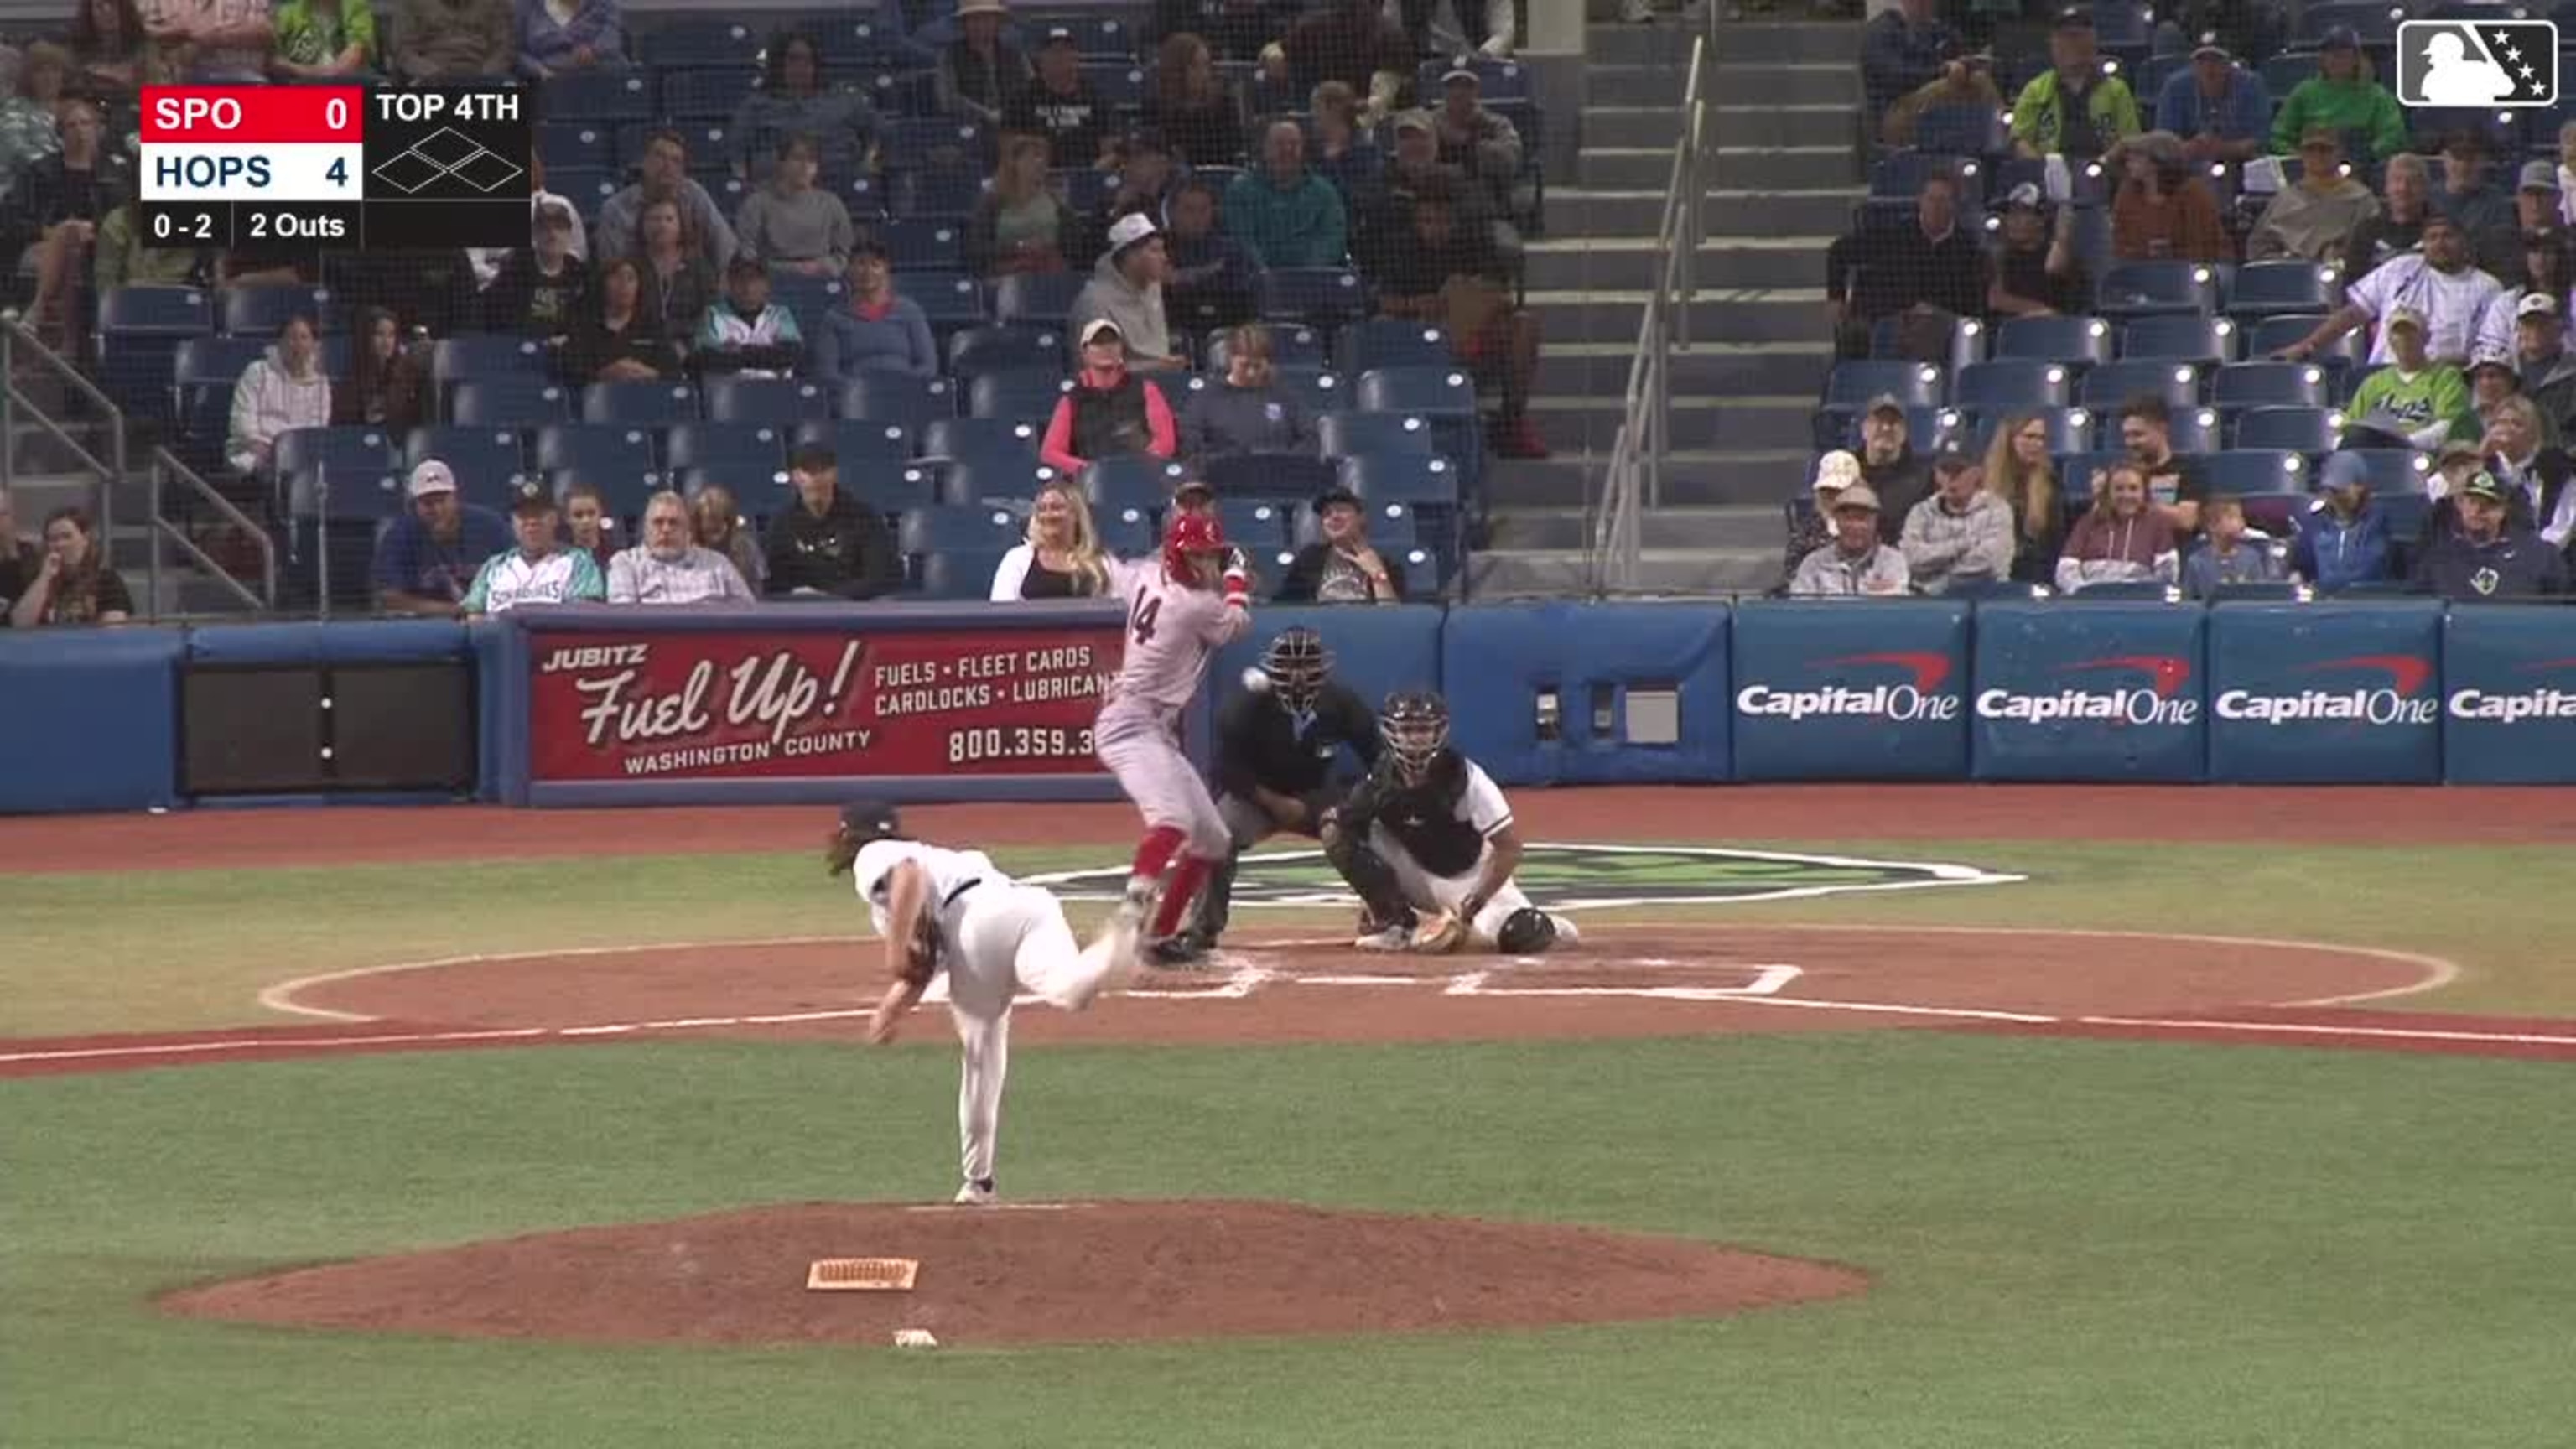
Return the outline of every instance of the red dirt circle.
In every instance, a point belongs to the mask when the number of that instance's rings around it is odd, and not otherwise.
[[[898,1329],[926,1329],[945,1346],[1488,1329],[1712,1316],[1855,1294],[1869,1282],[1860,1270],[1685,1240],[1558,1226],[1327,1210],[1281,1203],[1204,1200],[935,1207],[814,1203],[552,1233],[296,1270],[179,1291],[161,1299],[173,1314],[275,1325],[468,1337],[710,1344],[891,1343]],[[807,1290],[810,1262],[835,1256],[918,1259],[917,1285],[906,1292]]]

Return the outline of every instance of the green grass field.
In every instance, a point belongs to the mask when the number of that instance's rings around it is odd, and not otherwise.
[[[830,1043],[691,1041],[194,1067],[0,1083],[0,1446],[68,1446],[1117,1445],[2527,1446],[2576,1442],[2567,1306],[2576,1276],[2576,1127],[2566,1066],[2460,1057],[1891,1032],[1419,1047],[1049,1048],[1016,1055],[1002,1153],[1014,1197],[1224,1196],[1590,1224],[1696,1236],[1864,1265],[1877,1283],[1857,1299],[1725,1320],[1504,1334],[997,1351],[603,1349],[288,1332],[163,1318],[157,1290],[300,1262],[777,1201],[944,1196],[953,1155],[954,1044],[929,1029],[882,1053]],[[311,971],[477,950],[858,932],[855,906],[805,855],[16,878],[1,882],[0,1035],[259,1023],[258,988]],[[2408,1007],[2576,1015],[2576,982],[2561,943],[2576,866],[2555,850],[1958,843],[1880,850],[2031,874],[2026,885],[1705,909],[1724,919],[2080,926],[2298,937],[2440,953],[2468,974]],[[1014,855],[1022,869],[1100,857]]]

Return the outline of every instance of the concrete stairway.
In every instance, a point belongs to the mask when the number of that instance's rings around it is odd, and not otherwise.
[[[1646,585],[1655,592],[1700,593],[1766,589],[1779,580],[1783,503],[1801,483],[1810,453],[1810,417],[1831,357],[1823,315],[1823,253],[1860,198],[1858,28],[1847,23],[1729,24],[1721,27],[1715,83],[1717,158],[1706,206],[1707,241],[1697,257],[1691,345],[1668,361],[1675,455],[1666,473],[1662,504],[1646,519]],[[1585,518],[1600,496],[1645,304],[1661,262],[1656,244],[1694,30],[1668,21],[1652,25],[1592,27],[1576,176],[1548,190],[1548,235],[1529,246],[1527,288],[1546,338],[1533,412],[1557,457],[1544,463],[1497,461],[1488,467],[1493,529],[1471,581],[1482,596],[1588,589]]]
[[[149,597],[150,557],[156,535],[150,526],[149,443],[138,436],[131,441],[128,477],[115,481],[106,498],[108,557],[147,616],[163,618],[247,617],[249,612],[230,588],[197,570],[173,550],[166,551],[158,597]],[[61,506],[78,506],[96,517],[101,511],[101,475],[43,426],[25,417],[13,419],[3,445],[9,450],[12,505],[21,533],[36,536],[46,516]],[[40,376],[24,380],[21,387],[90,455],[104,460],[111,456],[106,424],[66,405],[59,388]]]

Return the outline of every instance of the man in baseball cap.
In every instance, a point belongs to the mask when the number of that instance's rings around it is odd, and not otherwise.
[[[457,615],[478,567],[486,559],[511,547],[512,527],[490,508],[462,503],[453,469],[439,458],[424,459],[411,470],[404,490],[411,507],[396,517],[377,542],[370,572],[378,603],[385,612],[451,618]]]
[[[1805,557],[1791,577],[1788,592],[1795,597],[1901,596],[1910,590],[1910,576],[1903,552],[1882,542],[1880,524],[1881,502],[1866,482],[1846,487],[1834,501],[1827,520],[1831,540]]]
[[[2339,133],[2327,127],[2310,127],[2299,140],[2300,181],[2276,193],[2264,209],[2246,243],[2249,260],[2299,258],[2322,262],[2341,262],[2356,230],[2380,210],[2368,187],[2348,174]]]
[[[2512,516],[2517,489],[2484,468],[2470,475],[2436,513],[2414,573],[2415,588],[2457,602],[2553,596],[2568,593],[2568,569],[2561,551]],[[2444,512],[2453,513],[2452,526],[2444,526]]]
[[[1996,310],[2011,315],[2059,314],[2078,315],[2088,310],[2093,291],[2090,276],[2074,254],[2072,239],[2073,208],[2060,208],[2052,229],[2049,209],[2038,184],[2022,181],[2004,198],[1999,245],[1993,255],[1994,289],[1991,297]]]
[[[2465,380],[2455,367],[2434,362],[2427,354],[2427,320],[2423,313],[2409,304],[2391,308],[2382,322],[2382,341],[2392,354],[2392,364],[2365,377],[2346,407],[2352,428],[2375,432],[2400,441],[2392,444],[2430,451],[2455,432],[2474,431],[2475,419]],[[2369,446],[2353,440],[2348,431],[2345,446]]]
[[[1109,159],[1118,133],[1112,110],[1081,72],[1079,39],[1070,27],[1058,24],[1044,32],[1036,59],[1036,78],[1003,107],[1002,130],[1045,136],[1049,140],[1052,167],[1067,170],[1088,170]]]
[[[2567,420],[2576,412],[2576,360],[2564,351],[2565,313],[2558,298],[2546,293],[2528,292],[2515,305],[2515,360],[2521,390],[2540,411],[2544,420],[2564,432]]]
[[[2261,153],[2270,135],[2272,102],[2260,78],[2240,67],[2215,31],[2202,34],[2191,55],[2191,64],[2168,77],[2157,95],[2156,128],[2184,138],[2186,157],[2197,164],[2239,164]]]
[[[2013,508],[2000,496],[1986,490],[1978,457],[1962,439],[1948,436],[1933,448],[1934,493],[1911,509],[1902,523],[1900,543],[1913,587],[1927,594],[1943,593],[1956,584],[1991,582],[2009,574],[2015,550]]]
[[[2290,560],[2292,573],[2321,592],[2332,592],[2359,583],[2379,582],[2388,579],[2393,556],[2386,512],[2372,501],[2370,471],[2366,460],[2352,452],[2336,452],[2326,459],[2319,474],[2319,496],[2295,516],[2296,535]]]
[[[2277,154],[2289,154],[2312,126],[2368,135],[2372,155],[2383,160],[2407,150],[2411,139],[2407,118],[2392,93],[2365,74],[2358,33],[2348,26],[2334,26],[2320,38],[2319,74],[2298,85],[2286,98],[2272,125],[2272,150]]]
[[[1870,401],[1860,420],[1862,481],[1868,484],[1880,509],[1879,518],[1885,541],[1892,546],[1898,541],[1905,513],[1932,492],[1928,461],[1911,448],[1909,415],[1906,406],[1892,394],[1881,394]]]
[[[2420,252],[2391,257],[2347,289],[2346,301],[2305,337],[2280,349],[2276,355],[2289,360],[2305,360],[2321,348],[2397,306],[2402,299],[2424,303],[2429,355],[2454,364],[2466,360],[2474,343],[2481,315],[2503,289],[2494,277],[2473,267],[2467,235],[2456,220],[2436,209],[2428,212],[2422,226]],[[2370,359],[2389,364],[2396,360],[2387,329],[2383,327]]]
[[[2088,2],[2059,12],[2049,39],[2050,68],[2028,82],[2013,104],[2011,132],[2016,154],[2030,160],[2051,156],[2096,158],[2122,139],[2139,134],[2143,128],[2137,103],[2123,78],[2103,72],[2092,8]]]
[[[1173,347],[1164,305],[1164,285],[1171,271],[1163,237],[1152,216],[1140,211],[1117,218],[1108,231],[1108,248],[1070,310],[1078,329],[1099,318],[1113,321],[1126,345],[1130,369],[1146,372],[1186,367],[1186,362]]]

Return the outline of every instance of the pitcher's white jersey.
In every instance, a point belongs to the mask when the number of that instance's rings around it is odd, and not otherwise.
[[[917,863],[928,881],[926,907],[935,916],[943,913],[959,889],[974,881],[997,889],[1013,884],[983,852],[951,850],[907,840],[875,840],[862,847],[853,863],[852,874],[858,894],[868,903],[876,933],[883,937],[888,932],[889,879],[895,867],[907,860]]]
[[[1240,637],[1249,626],[1248,610],[1227,607],[1219,590],[1191,587],[1167,578],[1159,553],[1148,558],[1114,563],[1111,582],[1127,608],[1123,663],[1108,690],[1107,703],[1143,702],[1170,713],[1186,708],[1197,694],[1213,652]]]

